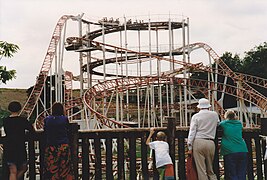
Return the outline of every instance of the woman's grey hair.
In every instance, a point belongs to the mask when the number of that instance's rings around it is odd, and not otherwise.
[[[227,111],[224,116],[225,119],[229,119],[232,120],[236,119],[236,115],[234,111],[232,110],[227,110]]]

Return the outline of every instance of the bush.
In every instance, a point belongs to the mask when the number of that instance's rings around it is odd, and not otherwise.
[[[3,119],[9,116],[11,114],[9,112],[4,110],[0,109],[0,129],[3,125]]]

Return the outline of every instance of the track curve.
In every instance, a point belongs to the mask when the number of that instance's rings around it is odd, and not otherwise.
[[[204,43],[194,43],[187,46],[175,49],[172,53],[179,56],[185,52],[187,53],[200,48],[205,50],[209,55],[221,68],[216,73],[225,77],[229,77],[241,86],[236,87],[221,83],[216,82],[216,90],[213,82],[203,80],[180,78],[174,76],[185,71],[190,72],[200,71],[205,72],[215,72],[212,68],[201,63],[194,64],[164,57],[170,54],[167,52],[161,52],[155,53],[139,52],[124,48],[96,41],[94,39],[103,35],[102,29],[90,32],[89,36],[83,36],[83,38],[71,37],[66,39],[68,45],[67,50],[78,50],[84,44],[90,43],[91,48],[87,51],[100,50],[105,50],[112,53],[119,52],[126,52],[130,54],[126,57],[115,57],[106,59],[106,64],[119,62],[123,62],[127,60],[135,62],[151,58],[176,64],[181,66],[173,71],[163,72],[160,76],[130,77],[121,76],[121,79],[108,80],[97,84],[85,91],[82,97],[71,101],[70,95],[72,87],[71,80],[74,78],[71,72],[65,72],[65,106],[67,110],[75,106],[84,104],[102,125],[112,128],[128,127],[121,123],[107,117],[99,112],[93,107],[92,103],[95,99],[99,99],[98,104],[106,96],[117,91],[122,92],[142,87],[159,84],[176,84],[191,87],[197,89],[207,96],[206,90],[210,88],[214,91],[222,92],[250,102],[261,109],[266,116],[267,106],[267,98],[248,84],[256,84],[267,89],[267,80],[262,78],[234,72],[230,69],[210,46]],[[56,51],[56,48],[61,37],[61,32],[63,27],[67,20],[73,17],[65,15],[60,18],[53,33],[44,61],[32,92],[23,108],[22,113],[26,113],[29,117],[31,116],[43,89]],[[103,65],[103,60],[91,62],[88,68],[83,65],[83,71],[99,75],[103,75],[103,73],[92,70],[99,66]],[[126,25],[128,30],[148,30],[148,23],[132,23]],[[169,22],[151,22],[151,30],[155,30],[159,27],[166,30],[169,28]],[[125,25],[106,27],[104,34],[108,34],[120,31],[124,31]],[[36,125],[37,128],[42,128],[42,120],[49,110],[45,110],[37,116]],[[224,110],[217,101],[215,107],[222,115]],[[174,28],[182,28],[181,22],[172,24]],[[107,76],[113,76],[111,73]]]

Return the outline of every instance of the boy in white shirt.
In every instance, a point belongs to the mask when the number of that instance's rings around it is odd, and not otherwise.
[[[150,140],[155,131],[155,128],[151,128],[150,131],[150,133],[147,139],[146,144],[149,145],[150,148],[155,150],[155,153],[156,167],[159,172],[160,178],[160,180],[174,180],[174,173],[173,164],[171,158],[169,154],[169,146],[167,142],[165,142],[166,138],[166,136],[164,132],[160,131],[158,132],[156,137],[156,141],[150,142]]]

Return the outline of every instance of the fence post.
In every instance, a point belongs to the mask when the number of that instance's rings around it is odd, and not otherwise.
[[[253,170],[253,161],[252,148],[251,135],[249,134],[247,134],[246,138],[245,136],[245,140],[248,150],[248,158],[247,175],[248,179],[254,179]]]
[[[9,169],[7,165],[6,159],[4,151],[3,150],[2,159],[2,168],[0,174],[0,179],[4,179],[7,180],[9,177]],[[0,144],[1,144],[5,143],[2,141],[4,141],[4,137],[1,138],[1,142]]]
[[[220,169],[219,162],[220,164],[219,159],[220,159],[219,154],[219,138],[217,138],[222,136],[222,132],[221,130],[219,131],[217,127],[217,129],[215,139],[214,144],[215,142],[215,150],[214,157],[213,166],[214,172],[216,175],[218,180],[219,178],[220,180]]]
[[[178,165],[177,170],[179,179],[186,179],[186,168],[185,157],[186,159],[185,152],[186,154],[185,149],[186,151],[185,146],[185,138],[188,137],[188,131],[183,131],[179,130],[177,133],[178,137]]]
[[[261,147],[260,140],[259,131],[255,133],[255,137],[254,138],[255,142],[256,156],[256,162],[258,163],[256,163],[257,179],[263,179],[262,166],[262,162],[263,164],[262,159]]]
[[[264,138],[262,138],[262,145],[263,159],[265,154],[266,148],[266,137]],[[265,180],[267,180],[267,160],[262,159],[264,160],[263,161],[264,167],[263,166]]]
[[[30,135],[28,132],[28,147],[29,163],[29,179],[34,180],[36,179],[36,174],[35,170],[36,172],[35,157],[35,153],[34,138],[32,134]]]
[[[263,161],[264,167],[263,166],[264,170],[263,168],[264,174],[264,179],[267,180],[267,160],[264,160],[264,157],[266,149],[266,137],[262,138],[262,147]],[[267,118],[261,118],[260,121],[261,127],[260,131],[261,130],[260,134],[264,136],[266,136],[267,134]]]
[[[119,133],[117,141],[118,145],[117,146],[118,151],[117,154],[117,163],[118,169],[117,167],[118,173],[118,179],[123,180],[125,179],[125,175],[124,160],[125,156],[124,158],[124,138],[122,133]]]
[[[146,142],[147,136],[145,133],[141,138],[141,155],[142,159],[141,157],[142,165],[142,171],[143,179],[145,180],[149,180],[148,162],[147,153],[147,147]]]
[[[79,133],[78,135],[79,125],[76,123],[70,123],[70,138],[69,136],[70,142],[71,152],[71,156],[73,167],[74,175],[75,179],[78,179],[78,143]]]
[[[38,135],[39,139],[39,167],[40,175],[40,179],[44,179],[44,157],[46,144],[46,140],[44,131],[40,131],[38,132],[37,130],[36,134]]]
[[[175,119],[174,117],[166,117],[168,123],[167,126],[167,139],[169,146],[169,152],[173,162],[174,172],[176,172],[175,169],[176,169],[175,164],[175,134],[176,130]],[[176,174],[175,177],[176,179]]]

